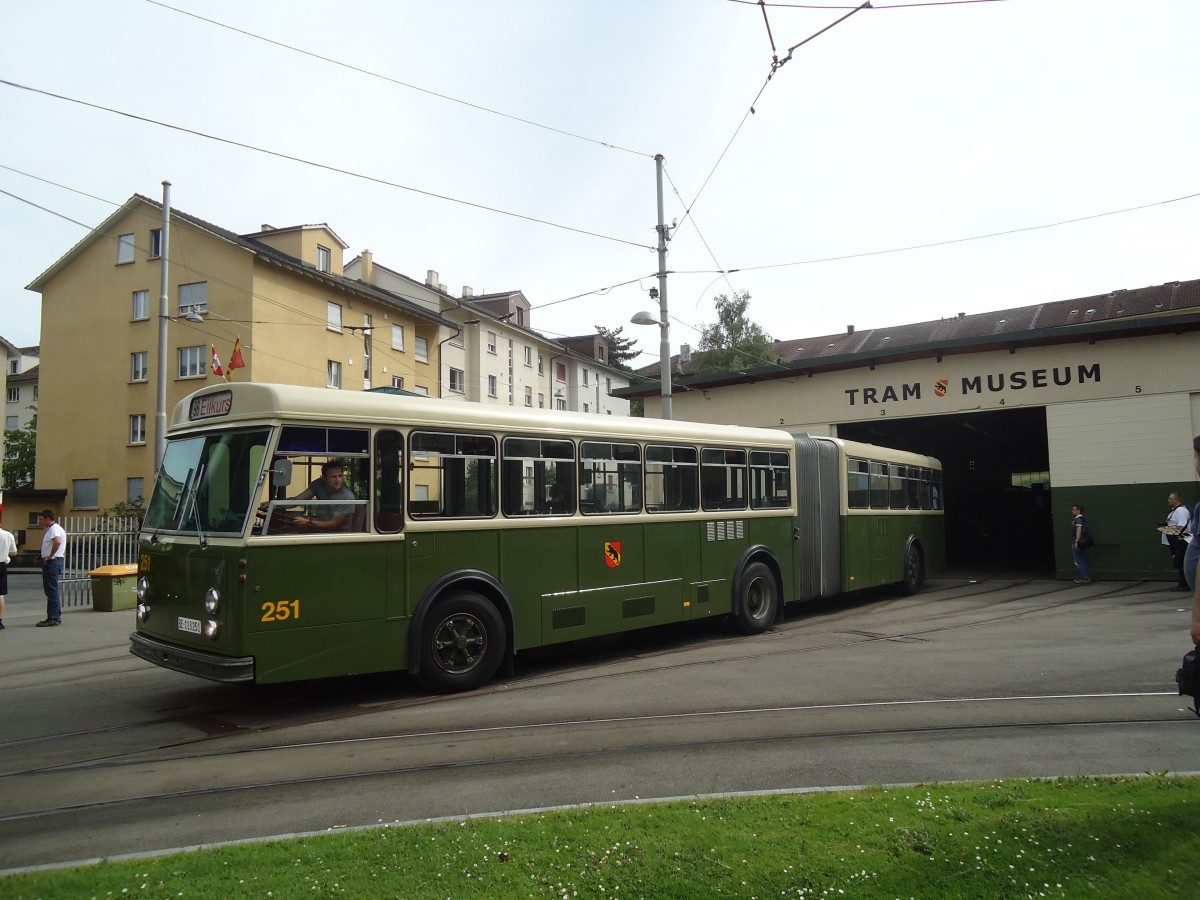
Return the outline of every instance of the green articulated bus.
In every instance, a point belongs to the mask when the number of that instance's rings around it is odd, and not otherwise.
[[[167,668],[221,682],[269,683],[405,669],[431,692],[467,691],[485,683],[523,649],[720,615],[748,634],[763,632],[783,614],[783,604],[890,584],[912,593],[944,562],[941,467],[933,458],[844,441],[766,429],[506,408],[369,391],[355,393],[270,384],[240,383],[203,388],[177,405],[141,533],[133,655]]]

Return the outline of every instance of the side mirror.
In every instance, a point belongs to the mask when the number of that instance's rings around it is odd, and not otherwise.
[[[271,471],[271,484],[275,487],[285,487],[290,485],[292,480],[292,461],[289,459],[276,459],[274,466]]]

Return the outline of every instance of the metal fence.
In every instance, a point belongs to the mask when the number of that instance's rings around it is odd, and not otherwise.
[[[63,576],[60,582],[62,607],[86,607],[92,604],[91,580],[88,573],[97,567],[117,564],[136,563],[140,522],[137,517],[93,516],[73,516],[61,521],[66,534],[66,547]]]

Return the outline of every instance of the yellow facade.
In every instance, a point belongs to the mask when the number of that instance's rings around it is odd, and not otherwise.
[[[168,252],[167,412],[188,393],[217,379],[211,370],[211,347],[227,370],[235,341],[240,338],[244,367],[233,371],[233,380],[328,386],[330,362],[339,364],[342,390],[392,386],[392,375],[403,376],[406,389],[425,389],[436,397],[439,339],[447,323],[393,301],[376,289],[341,279],[343,243],[326,225],[313,225],[248,235],[246,239],[183,214],[172,214]],[[28,287],[42,294],[42,331],[36,488],[67,490],[63,514],[104,510],[129,499],[131,479],[141,479],[146,492],[153,483],[159,352],[161,258],[151,256],[152,231],[161,228],[161,206],[136,195]],[[415,361],[413,340],[401,351],[390,347],[391,324],[428,341],[429,362]],[[203,322],[190,322],[181,306],[181,285],[193,285],[183,300],[204,296]],[[365,318],[370,317],[371,378],[364,381]],[[329,250],[329,275],[318,271],[318,246]],[[341,331],[329,326],[331,303],[342,318]],[[134,354],[145,354],[144,371],[136,372]],[[136,434],[135,416],[144,416],[144,434]],[[195,374],[181,374],[181,365],[195,367]]]

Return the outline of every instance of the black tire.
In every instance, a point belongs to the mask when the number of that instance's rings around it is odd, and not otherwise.
[[[505,655],[507,639],[504,620],[496,608],[479,594],[461,590],[438,600],[429,610],[421,637],[418,679],[424,688],[435,693],[452,693],[472,690],[486,683],[495,674]]]
[[[746,634],[758,634],[764,632],[774,621],[778,613],[780,601],[780,590],[774,574],[768,565],[761,562],[752,562],[742,571],[738,584],[734,618],[739,629]]]
[[[905,551],[904,564],[904,576],[899,585],[901,591],[906,595],[914,595],[925,582],[923,563],[920,551],[915,541],[909,543]]]

